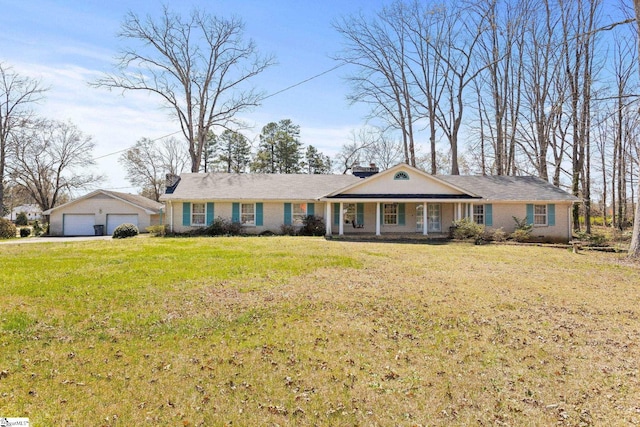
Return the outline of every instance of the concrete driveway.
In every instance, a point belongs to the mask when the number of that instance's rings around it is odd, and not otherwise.
[[[49,243],[56,242],[54,243],[75,242],[79,241],[102,240],[111,240],[113,236],[88,236],[66,237],[50,237],[47,236],[43,237],[34,237],[20,238],[4,240],[0,240],[0,245],[5,244],[26,244],[45,243]]]

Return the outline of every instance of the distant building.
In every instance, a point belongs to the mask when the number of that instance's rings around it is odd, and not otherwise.
[[[39,222],[42,218],[42,209],[36,204],[27,204],[14,207],[8,216],[7,214],[4,218],[14,221],[16,220],[19,213],[23,212],[27,215],[27,219],[30,221],[39,220]]]

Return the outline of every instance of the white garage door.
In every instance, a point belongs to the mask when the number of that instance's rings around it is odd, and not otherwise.
[[[120,225],[126,223],[130,223],[138,226],[138,214],[107,214],[107,230],[106,235],[112,235],[114,230]]]
[[[95,233],[93,227],[95,223],[95,214],[63,214],[63,234],[66,236],[79,236],[94,235]]]

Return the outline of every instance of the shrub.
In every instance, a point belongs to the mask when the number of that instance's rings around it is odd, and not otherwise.
[[[515,231],[511,235],[512,239],[518,242],[525,242],[530,240],[533,227],[533,224],[527,224],[527,218],[519,219],[513,215],[512,219],[513,218],[516,224]]]
[[[10,221],[4,218],[0,218],[0,239],[8,239],[16,237],[17,229],[14,224]]]
[[[197,235],[214,236],[231,236],[242,235],[243,227],[241,223],[234,222],[224,219],[218,216],[208,227],[202,228],[194,230],[193,234]]]
[[[31,229],[27,227],[23,227],[22,229],[21,227],[19,233],[21,238],[29,237],[31,234]]]
[[[149,233],[155,236],[164,236],[166,233],[166,225],[154,225],[146,228],[145,230]]]
[[[484,225],[477,224],[469,218],[464,218],[458,221],[454,221],[453,226],[453,237],[456,239],[474,239],[477,241],[482,239],[484,232]]]
[[[326,229],[324,221],[321,217],[310,215],[303,218],[303,227],[299,230],[299,234],[305,236],[324,236],[326,233]]]
[[[138,227],[133,224],[129,223],[125,223],[118,226],[114,231],[112,237],[120,239],[124,238],[133,237],[139,234]]]
[[[33,226],[33,232],[35,236],[39,236],[43,234],[44,233],[44,229],[40,224],[38,220],[35,220]]]
[[[517,229],[511,234],[511,238],[517,242],[524,242],[528,241],[531,237],[531,233],[530,230],[521,229]]]
[[[492,239],[497,242],[504,242],[507,238],[507,234],[503,229],[502,227],[499,228],[493,231],[492,235]]]
[[[280,230],[282,235],[294,236],[296,235],[296,231],[295,226],[294,226],[290,224],[283,224],[282,226],[281,224]]]
[[[28,224],[28,218],[25,212],[19,212],[16,217],[15,224],[15,225],[20,226],[27,226]]]
[[[513,216],[514,221],[516,224],[515,230],[522,230],[526,231],[531,232],[533,228],[533,224],[527,224],[527,218],[519,219],[517,217]]]

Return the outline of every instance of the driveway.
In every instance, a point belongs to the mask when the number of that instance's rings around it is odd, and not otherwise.
[[[69,242],[85,241],[96,240],[111,240],[113,236],[88,236],[66,237],[50,237],[47,236],[43,237],[34,237],[20,238],[4,240],[0,240],[0,245],[5,244],[22,244],[45,243],[49,243],[54,242],[58,243]]]

